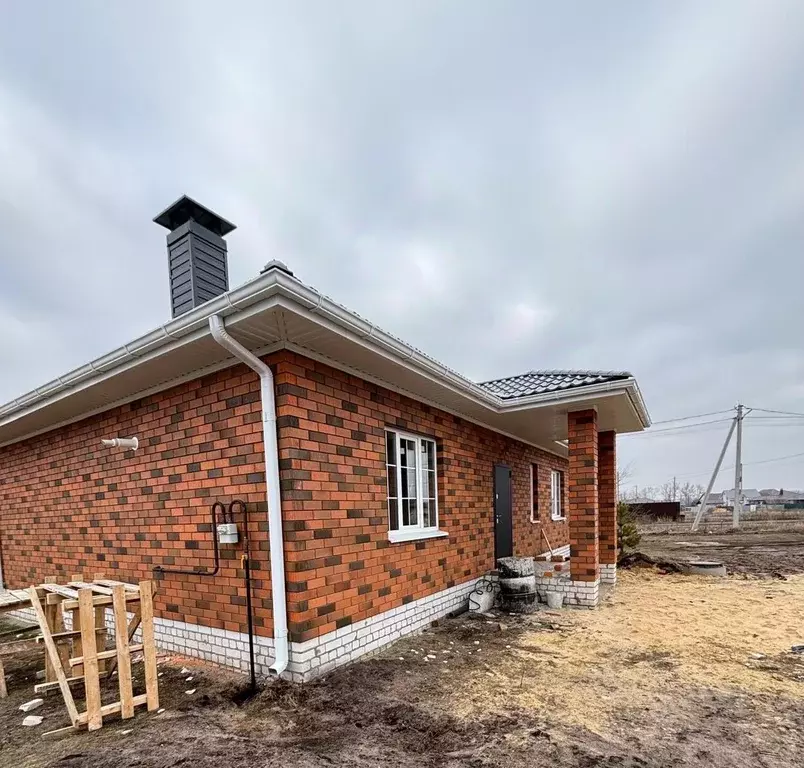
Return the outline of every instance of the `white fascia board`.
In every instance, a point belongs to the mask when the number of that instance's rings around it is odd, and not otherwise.
[[[634,379],[587,386],[581,390],[550,393],[505,401],[334,302],[312,288],[277,270],[271,270],[165,324],[143,336],[0,407],[0,428],[61,398],[97,383],[190,341],[209,335],[208,318],[213,315],[232,316],[234,324],[278,304],[302,315],[422,375],[483,407],[499,414],[547,405],[577,404],[603,393],[619,394],[626,393],[641,423],[647,427],[650,422]],[[72,421],[83,419],[87,414],[79,414]]]
[[[617,381],[607,382],[554,392],[542,393],[536,395],[504,401],[502,411],[513,412],[531,409],[535,407],[553,405],[581,405],[584,401],[625,394],[634,413],[644,428],[649,427],[651,422],[635,379],[630,378]]]

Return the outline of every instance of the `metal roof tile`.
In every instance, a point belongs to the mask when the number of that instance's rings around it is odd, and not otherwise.
[[[479,383],[481,387],[504,400],[524,397],[582,387],[631,378],[631,374],[627,372],[609,371],[567,370],[533,370],[526,373],[510,377]]]

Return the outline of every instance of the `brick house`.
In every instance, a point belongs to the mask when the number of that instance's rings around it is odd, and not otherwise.
[[[596,605],[600,583],[616,581],[615,437],[650,425],[635,379],[628,373],[544,371],[478,384],[461,376],[302,283],[280,262],[271,262],[255,279],[229,291],[224,237],[233,225],[185,197],[155,220],[167,227],[173,319],[153,332],[0,407],[0,577],[7,588],[20,588],[48,578],[101,573],[131,581],[148,577],[158,567],[157,640],[163,647],[238,667],[246,666],[246,613],[241,561],[243,543],[221,544],[219,570],[210,576],[216,531],[209,509],[215,501],[243,500],[248,506],[258,669],[302,680],[355,658],[466,604],[469,593],[502,555],[554,555],[539,581],[539,590],[561,589],[570,604]],[[136,450],[101,443],[118,438],[137,438]]]

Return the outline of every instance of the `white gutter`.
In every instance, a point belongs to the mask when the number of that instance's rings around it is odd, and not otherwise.
[[[213,316],[248,315],[269,301],[282,297],[290,300],[298,311],[318,318],[318,323],[336,328],[344,336],[353,335],[376,352],[395,359],[498,414],[542,403],[570,402],[601,391],[625,390],[643,426],[650,427],[650,419],[635,380],[631,379],[564,390],[511,400],[504,400],[336,303],[311,287],[277,269],[272,269],[243,285],[207,302],[138,339],[18,398],[0,406],[0,427],[86,386],[90,386],[121,371],[139,364],[141,358],[148,358],[165,351],[166,347],[201,338],[208,334],[208,322]]]
[[[283,535],[278,455],[276,415],[273,374],[268,366],[229,335],[220,316],[214,315],[209,318],[209,329],[215,341],[256,372],[260,379],[265,467],[268,513],[275,658],[270,670],[279,677],[288,665],[288,637]]]

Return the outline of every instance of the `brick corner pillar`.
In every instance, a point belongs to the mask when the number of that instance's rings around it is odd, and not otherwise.
[[[570,601],[582,605],[596,605],[598,601],[598,588],[600,576],[599,553],[598,447],[597,411],[591,409],[568,413],[568,523],[571,549],[570,568],[573,585]]]
[[[616,583],[617,543],[617,497],[616,464],[616,433],[612,431],[605,431],[598,434],[598,491],[599,513],[599,557],[601,582]]]

